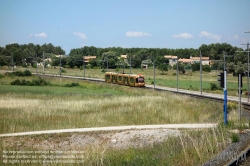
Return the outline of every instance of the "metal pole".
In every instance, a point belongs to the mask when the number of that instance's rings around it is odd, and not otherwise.
[[[14,58],[13,53],[11,53],[12,55],[12,71],[14,71]]]
[[[225,57],[225,51],[223,51],[224,59],[224,72],[226,70]]]
[[[228,123],[227,112],[227,73],[225,69],[224,72],[224,124],[227,124]]]
[[[248,70],[247,73],[248,73],[247,77],[247,81],[248,95],[248,103],[249,101],[249,43],[247,43],[248,56],[247,69]]]
[[[154,74],[154,89],[155,87],[155,59],[153,55],[153,62]]]
[[[43,53],[43,75],[45,72],[45,64],[44,55],[44,51]]]
[[[247,73],[248,73],[247,77],[247,81],[248,95],[248,103],[249,101],[249,43],[247,43],[248,59],[248,63],[247,66],[248,64],[247,68],[248,66],[247,71],[248,69]],[[250,31],[245,31],[247,32],[243,32],[246,33],[250,33]]]
[[[85,77],[85,56],[83,54],[83,60],[84,72],[84,79]]]
[[[177,79],[177,92],[179,90],[179,86],[178,77],[179,68],[178,70],[178,54],[177,57],[177,67],[176,71]]]
[[[201,49],[200,51],[200,93],[202,96],[202,58],[201,55],[202,57],[201,53]]]
[[[36,73],[38,73],[38,63],[37,52],[36,55]]]
[[[108,56],[106,57],[107,67],[107,72],[108,70]]]
[[[61,77],[61,72],[62,74],[61,65],[61,54],[60,57],[60,79]]]
[[[130,56],[130,75],[131,73],[131,54]]]
[[[239,93],[238,91],[239,97],[239,120],[241,120],[241,74],[239,74],[238,81],[238,85]]]

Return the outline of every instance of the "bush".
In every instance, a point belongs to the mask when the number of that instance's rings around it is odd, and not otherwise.
[[[80,86],[79,83],[73,83],[69,84],[65,84],[65,87],[71,87]]]
[[[18,76],[24,76],[23,73],[24,72],[18,71],[14,72],[13,71],[13,75]]]
[[[30,76],[33,74],[28,70],[23,71],[25,72],[19,71],[13,72],[13,73],[9,75],[11,76],[20,76],[21,77],[26,76]]]
[[[32,82],[34,85],[35,86],[45,86],[51,84],[49,82],[44,79],[40,77],[38,79],[32,80]]]
[[[239,141],[239,135],[235,133],[234,132],[231,136],[231,139],[232,143],[235,143]]]
[[[39,78],[31,81],[27,81],[24,79],[21,80],[17,79],[12,82],[11,81],[11,85],[15,85],[30,86],[45,86],[50,84],[49,82],[44,79],[40,77]]]
[[[31,76],[32,74],[29,70],[25,70],[23,73],[23,76]]]
[[[61,73],[67,73],[67,71],[66,70],[61,68]]]
[[[204,65],[203,67],[202,65],[202,70],[206,72],[211,72],[211,69],[209,65]]]
[[[219,90],[219,88],[217,84],[215,83],[210,83],[210,90],[214,91],[215,90]]]
[[[235,102],[228,102],[227,104],[227,108],[229,111],[232,110],[236,110],[238,106],[239,105]]]
[[[28,65],[24,63],[20,66],[24,67],[28,67]]]
[[[5,77],[4,76],[4,75],[0,74],[0,79]]]
[[[11,85],[21,85],[21,81],[18,79],[17,79],[13,81],[12,80]]]

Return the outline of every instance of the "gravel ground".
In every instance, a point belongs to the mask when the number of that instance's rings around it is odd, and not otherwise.
[[[223,151],[214,158],[203,165],[204,166],[219,166],[224,165],[229,162],[236,159],[238,154],[250,145],[250,129],[239,132],[241,131],[233,131],[240,134],[240,137],[239,142],[233,143],[229,146]],[[245,156],[243,155],[242,159],[243,161],[246,160]]]
[[[20,149],[49,150],[61,150],[65,151],[72,150],[84,150],[95,147],[97,148],[101,147],[106,149],[111,147],[118,149],[125,149],[131,147],[142,147],[147,145],[151,145],[154,143],[162,142],[170,136],[179,136],[180,132],[179,130],[167,129],[150,129],[140,130],[129,130],[106,132],[96,132],[78,133],[74,133],[62,135],[56,135],[58,134],[43,136],[44,137],[29,136],[11,137],[7,137],[3,139],[3,147],[8,147],[12,148],[17,147]]]

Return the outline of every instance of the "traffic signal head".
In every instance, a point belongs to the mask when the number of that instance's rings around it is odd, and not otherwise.
[[[223,88],[224,88],[224,72],[219,73],[217,76],[219,76],[218,80],[220,83],[220,87]]]

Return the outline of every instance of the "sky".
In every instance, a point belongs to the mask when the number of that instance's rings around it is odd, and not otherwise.
[[[250,33],[243,33],[250,30],[250,0],[0,0],[0,46],[3,47],[8,44],[16,43],[21,44],[25,44],[32,43],[41,45],[51,43],[55,46],[61,46],[68,54],[71,49],[87,46],[92,46],[104,48],[109,47],[120,47],[129,48],[133,47],[148,48],[191,48],[198,49],[202,44],[221,43],[227,43],[245,49],[246,45],[241,45],[250,41]]]

